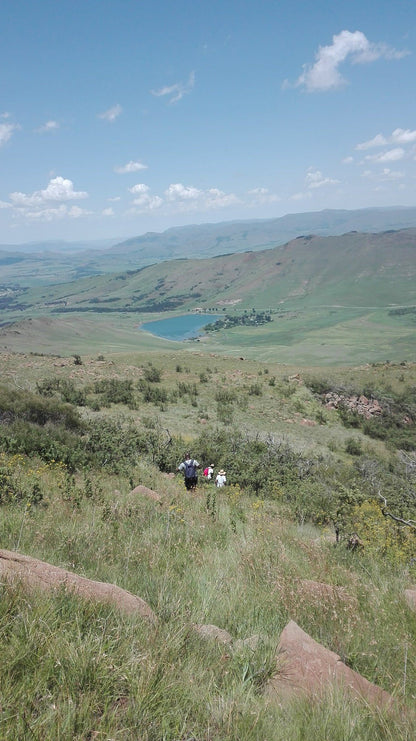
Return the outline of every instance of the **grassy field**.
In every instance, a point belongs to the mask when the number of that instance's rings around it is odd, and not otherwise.
[[[416,726],[413,710],[416,693],[416,616],[405,603],[404,590],[416,582],[413,539],[382,516],[375,492],[378,485],[390,500],[399,491],[411,494],[413,482],[390,438],[370,437],[361,426],[346,425],[338,411],[327,409],[314,388],[331,386],[350,394],[374,391],[382,400],[410,396],[416,385],[416,364],[395,362],[354,366],[310,367],[223,356],[191,342],[189,348],[149,338],[144,350],[108,352],[98,344],[74,358],[68,353],[77,331],[74,316],[66,327],[68,351],[55,355],[1,351],[0,545],[95,579],[113,583],[145,599],[157,616],[157,627],[60,590],[43,595],[2,579],[0,607],[0,738],[75,741],[100,738],[127,741],[304,741],[312,734],[319,740],[414,741]],[[338,691],[327,692],[319,702],[300,697],[287,704],[267,693],[268,680],[280,669],[275,655],[280,633],[291,619],[316,640],[339,655],[346,664],[393,695],[401,712],[383,713]],[[176,468],[187,446],[203,465],[227,466],[228,485],[221,491],[201,481],[194,495],[187,492]],[[66,404],[79,415],[82,425],[69,442],[56,422],[34,423],[29,416],[55,409],[62,392],[79,401]],[[337,514],[358,531],[364,546],[355,552],[346,548],[346,536],[336,545],[330,511],[337,496],[344,509]],[[313,601],[304,591],[304,579],[344,588],[348,601]],[[200,638],[196,625],[214,625],[231,635],[229,644]],[[159,493],[161,503],[131,492],[139,483]],[[255,455],[266,455],[272,473],[257,477]],[[79,458],[69,465],[73,451],[89,456],[94,446],[101,458]],[[129,404],[115,399],[119,389],[132,391]],[[104,389],[110,388],[113,401],[104,401]],[[112,424],[98,445],[97,433]],[[42,320],[31,321],[41,337]],[[238,483],[247,472],[247,486]]]
[[[411,316],[390,317],[386,310],[369,311],[339,308],[330,310],[314,309],[273,316],[273,321],[258,327],[238,327],[211,333],[197,341],[178,343],[158,338],[140,330],[140,322],[167,317],[173,313],[135,315],[123,313],[101,314],[70,314],[62,316],[28,318],[13,325],[0,328],[0,349],[22,352],[26,351],[70,355],[74,353],[98,353],[157,350],[169,349],[186,353],[195,351],[225,355],[303,366],[354,365],[390,360],[411,362],[416,360],[416,327]]]

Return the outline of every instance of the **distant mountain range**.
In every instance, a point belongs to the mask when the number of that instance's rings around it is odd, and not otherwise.
[[[0,245],[0,284],[6,286],[11,284],[26,285],[39,285],[70,281],[84,276],[105,274],[125,270],[133,270],[148,265],[174,259],[190,259],[214,257],[220,255],[268,249],[281,245],[301,235],[335,236],[354,231],[365,233],[375,233],[416,227],[416,208],[373,208],[357,210],[329,210],[288,215],[274,219],[205,224],[171,228],[161,233],[152,232],[123,241],[112,239],[90,242],[42,242],[23,245]]]
[[[86,277],[66,283],[12,292],[3,299],[3,309],[12,312],[29,310],[38,313],[88,312],[113,314],[119,312],[137,313],[203,309],[224,310],[228,307],[248,311],[253,307],[272,310],[323,307],[388,308],[416,304],[416,228],[371,234],[352,232],[336,237],[302,236],[271,249],[221,255],[206,259],[165,261],[141,268],[104,275]]]

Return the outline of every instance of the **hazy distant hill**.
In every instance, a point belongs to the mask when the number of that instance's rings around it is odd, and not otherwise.
[[[120,238],[105,238],[107,239],[93,240],[74,241],[56,240],[40,241],[18,244],[0,244],[0,252],[7,252],[12,253],[17,252],[26,254],[37,253],[55,253],[59,254],[65,252],[74,252],[87,251],[91,249],[106,249],[120,242]]]
[[[205,258],[219,255],[269,249],[287,242],[301,235],[337,236],[352,231],[375,233],[412,227],[416,227],[416,208],[392,208],[390,209],[332,210],[288,215],[275,219],[195,225],[168,229],[162,233],[149,233],[114,244],[115,240],[107,240],[106,249],[98,249],[99,242],[71,243],[34,243],[30,245],[0,246],[0,284],[5,285],[18,284],[22,286],[38,285],[65,282],[84,276],[105,274],[125,270],[132,270],[155,263],[180,258]]]
[[[363,232],[376,232],[416,227],[416,208],[394,208],[390,209],[332,210],[287,215],[275,219],[195,225],[169,229],[161,234],[150,233],[124,241],[107,250],[107,257],[114,252],[119,257],[136,255],[138,260],[151,260],[156,261],[186,257],[205,257],[244,251],[270,248],[288,241],[301,235],[315,234],[324,236],[339,235],[353,230]]]
[[[137,270],[109,275],[95,276],[43,289],[32,289],[14,297],[5,308],[10,309],[16,308],[16,303],[41,311],[62,313],[71,311],[92,312],[157,312],[175,309],[210,308],[227,307],[272,309],[323,306],[381,307],[416,304],[416,228],[375,234],[351,233],[335,237],[305,236],[267,250],[255,252],[236,253],[203,260],[174,260],[156,264]]]

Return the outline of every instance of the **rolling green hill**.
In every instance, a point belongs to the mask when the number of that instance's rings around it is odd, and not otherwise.
[[[91,242],[77,243],[48,242],[25,245],[0,245],[1,285],[37,286],[71,281],[85,276],[107,274],[117,271],[137,269],[152,264],[169,260],[188,258],[206,258],[239,252],[269,249],[287,242],[301,235],[313,234],[323,236],[341,235],[354,230],[367,233],[416,227],[416,208],[374,208],[355,210],[326,210],[318,212],[291,214],[272,219],[193,225],[172,228],[161,233],[151,232],[122,241],[114,239]]]
[[[205,260],[178,260],[161,263],[142,269],[106,276],[95,276],[42,289],[32,289],[15,293],[2,308],[10,313],[19,305],[44,313],[76,311],[112,312],[116,311],[155,312],[177,309],[212,308],[227,306],[267,309],[334,306],[382,308],[388,306],[413,304],[416,299],[415,283],[416,265],[416,229],[376,234],[362,234],[354,232],[338,237],[306,236],[269,250],[232,254]]]
[[[282,357],[285,362],[320,363],[323,355],[323,362],[347,363],[391,358],[412,359],[416,345],[416,282],[416,228],[374,234],[350,233],[336,237],[304,236],[268,250],[231,254],[204,260],[174,260],[122,273],[88,277],[67,283],[27,289],[5,290],[0,298],[3,325],[25,318],[51,317],[60,321],[73,315],[77,317],[77,333],[83,335],[81,321],[94,319],[100,327],[123,323],[130,328],[133,347],[137,340],[137,323],[161,315],[199,310],[240,318],[248,313],[267,312],[271,320],[264,326],[223,328],[205,341],[211,350],[213,345],[221,351],[254,356],[261,349],[265,358]]]

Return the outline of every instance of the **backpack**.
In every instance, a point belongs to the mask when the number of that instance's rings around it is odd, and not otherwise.
[[[194,463],[194,459],[189,462],[184,461],[185,469],[185,478],[195,478],[196,476],[196,467]]]
[[[209,471],[208,467],[206,467],[203,472],[203,474],[206,478],[208,475]]]

